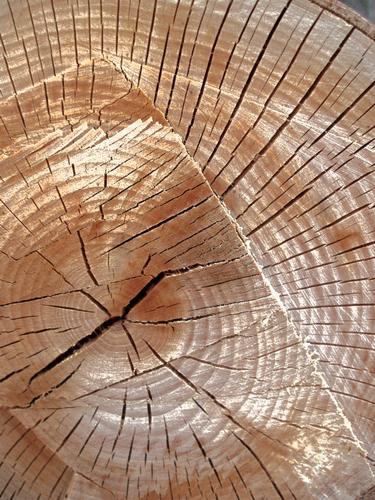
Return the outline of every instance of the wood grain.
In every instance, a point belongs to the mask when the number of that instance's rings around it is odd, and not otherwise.
[[[4,498],[192,498],[255,499],[354,498],[372,493],[374,455],[373,230],[374,105],[375,53],[373,29],[334,2],[295,0],[172,1],[80,0],[0,0],[0,358],[0,457],[0,496]]]

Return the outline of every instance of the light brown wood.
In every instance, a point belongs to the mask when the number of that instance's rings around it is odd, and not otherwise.
[[[0,497],[7,499],[59,498],[80,499],[200,499],[341,499],[372,498],[374,483],[374,336],[373,263],[375,46],[373,27],[336,2],[305,0],[140,0],[0,0],[0,422]]]

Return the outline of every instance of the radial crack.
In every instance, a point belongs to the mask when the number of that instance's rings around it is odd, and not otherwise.
[[[162,271],[152,278],[149,281],[128,303],[123,309],[121,316],[112,316],[104,321],[89,334],[79,340],[73,345],[59,355],[42,368],[32,375],[29,381],[29,385],[37,378],[46,373],[65,361],[100,337],[111,327],[117,323],[125,320],[132,309],[144,299],[165,277],[183,274],[187,273],[195,269],[199,269],[209,267],[218,263],[202,264],[197,264],[173,270]],[[134,342],[129,333],[123,324],[124,329],[139,358],[139,355]],[[107,312],[106,308],[101,307]]]

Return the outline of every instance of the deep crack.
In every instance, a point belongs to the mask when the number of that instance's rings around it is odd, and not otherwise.
[[[122,315],[112,316],[104,321],[89,334],[77,341],[76,343],[60,354],[46,365],[31,376],[29,380],[29,385],[37,378],[43,375],[62,363],[69,358],[96,340],[115,324],[126,320],[128,315],[132,309],[144,299],[165,277],[188,273],[193,270],[205,268],[226,262],[230,262],[238,259],[237,258],[226,261],[221,261],[204,264],[197,264],[173,270],[161,271],[155,276],[134,296],[130,300],[127,305],[123,307]]]

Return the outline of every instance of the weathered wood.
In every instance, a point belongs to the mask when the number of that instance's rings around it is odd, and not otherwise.
[[[5,498],[286,498],[355,498],[372,494],[374,457],[373,238],[374,106],[375,52],[373,27],[337,3],[320,0],[146,1],[0,0],[0,322],[0,458],[0,497]]]

